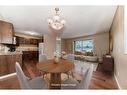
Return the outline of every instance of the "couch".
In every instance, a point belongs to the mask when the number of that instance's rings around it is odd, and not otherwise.
[[[92,53],[94,52],[77,52],[76,50],[75,55],[75,59],[77,60],[88,61],[93,62],[97,62],[98,61],[98,57],[94,54]]]

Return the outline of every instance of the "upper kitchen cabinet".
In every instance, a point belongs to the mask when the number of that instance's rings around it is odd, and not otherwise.
[[[43,38],[29,38],[17,36],[15,36],[16,38],[17,45],[16,43],[17,47],[19,45],[37,45],[42,42],[43,42]]]
[[[7,44],[12,44],[13,42],[13,37],[14,29],[13,24],[12,24],[8,22],[2,21],[0,19],[0,43]]]

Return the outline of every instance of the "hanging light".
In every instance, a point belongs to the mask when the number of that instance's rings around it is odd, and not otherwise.
[[[56,30],[59,30],[63,28],[66,22],[65,20],[61,18],[59,12],[59,8],[55,8],[55,15],[51,18],[48,19],[48,23],[50,27]]]

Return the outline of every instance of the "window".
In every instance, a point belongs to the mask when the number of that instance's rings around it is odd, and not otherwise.
[[[93,40],[83,40],[81,41],[76,41],[74,42],[75,46],[74,44],[75,48],[74,47],[75,51],[85,51],[89,52],[93,50]]]

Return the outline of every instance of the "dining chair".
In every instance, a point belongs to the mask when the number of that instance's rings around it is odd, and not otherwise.
[[[47,60],[47,58],[45,54],[41,54],[43,55],[39,55],[39,63],[37,64],[41,64],[41,62]],[[39,72],[41,76],[42,75],[44,79],[44,76],[48,73],[40,71]]]
[[[74,63],[75,58],[74,54],[67,54],[66,59],[67,60],[72,61],[70,62]],[[73,76],[73,70],[70,71],[65,73],[68,75],[68,77],[68,79],[70,75],[71,76]]]
[[[92,76],[93,70],[93,64],[91,64],[89,68],[88,68],[83,76],[83,78],[80,83],[76,80],[74,79],[68,79],[64,81],[62,87],[60,88],[65,89],[88,89],[89,87]]]
[[[72,62],[74,62],[75,58],[74,54],[67,54],[67,55],[66,59]]]
[[[93,64],[91,64],[89,68],[86,72],[83,77],[83,79],[80,83],[79,87],[77,88],[82,89],[88,89],[91,81],[94,68]]]
[[[39,62],[47,60],[47,58],[45,54],[41,54],[43,55],[39,55]]]
[[[38,77],[31,79],[27,77],[26,77],[21,68],[18,62],[17,61],[15,66],[17,75],[20,85],[21,89],[44,89],[48,88],[48,87],[45,81],[42,77]]]

